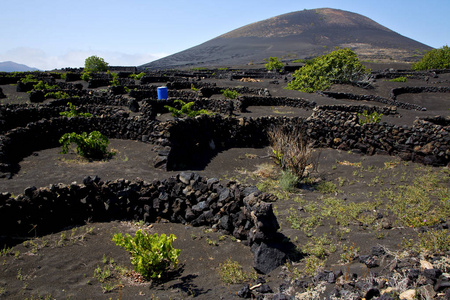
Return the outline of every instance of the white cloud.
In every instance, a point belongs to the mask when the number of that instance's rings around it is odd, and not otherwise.
[[[43,70],[47,70],[58,69],[68,67],[83,67],[85,59],[90,56],[95,55],[101,57],[112,66],[138,66],[169,55],[168,53],[140,53],[130,54],[110,51],[80,50],[72,50],[60,55],[50,55],[40,49],[34,48],[21,47],[19,48],[11,49],[0,54],[0,61],[12,61],[16,63],[23,64]]]

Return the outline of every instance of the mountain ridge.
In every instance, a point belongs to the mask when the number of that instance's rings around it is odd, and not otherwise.
[[[196,46],[149,63],[142,65],[140,69],[154,69],[196,67],[213,67],[248,64],[254,62],[260,62],[271,56],[301,58],[311,58],[328,52],[336,47],[353,49],[362,59],[378,59],[385,58],[405,61],[412,60],[419,54],[432,49],[433,48],[401,35],[378,23],[366,17],[356,13],[330,8],[322,8],[318,9],[298,11],[284,14],[246,25],[226,33]]]
[[[0,62],[0,72],[20,72],[35,71],[39,71],[39,69],[27,66],[27,65],[17,63],[10,61],[2,61],[4,62]]]

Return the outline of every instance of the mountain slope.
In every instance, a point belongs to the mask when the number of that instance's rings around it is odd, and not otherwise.
[[[7,61],[3,62],[0,62],[0,72],[19,72],[34,71],[38,71],[38,69],[29,67],[27,65],[21,64],[16,63],[11,61]]]
[[[271,56],[297,58],[310,58],[328,52],[336,47],[350,47],[363,59],[374,59],[387,58],[403,60],[409,60],[416,54],[433,48],[403,36],[379,24],[368,18],[358,14],[341,10],[326,8],[313,10],[306,10],[285,14],[247,25],[219,36],[202,44],[152,62],[140,66],[140,68],[158,69],[207,66],[226,66],[247,64],[251,62],[260,62]]]

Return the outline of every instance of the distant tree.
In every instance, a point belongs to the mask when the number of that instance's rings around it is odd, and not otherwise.
[[[358,81],[364,78],[369,72],[359,61],[357,56],[351,49],[339,49],[326,55],[320,56],[306,63],[306,65],[294,72],[293,76],[294,78],[288,85],[287,89],[298,90],[304,92],[311,93],[320,90],[324,90],[328,88],[334,83],[349,83]]]
[[[100,57],[95,56],[91,56],[87,58],[86,59],[85,61],[84,72],[106,72],[108,69],[108,63],[104,61],[104,59]]]
[[[280,71],[284,66],[284,65],[278,57],[269,57],[269,60],[265,59],[263,60],[267,62],[265,65],[266,69],[270,71],[271,70],[275,70]]]
[[[412,67],[413,70],[420,70],[439,69],[443,69],[450,68],[450,49],[447,45],[440,48],[431,50],[426,53],[419,62],[416,62]]]

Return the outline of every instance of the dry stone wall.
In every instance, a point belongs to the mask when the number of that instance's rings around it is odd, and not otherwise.
[[[182,172],[176,176],[160,181],[146,182],[139,179],[132,181],[121,179],[105,182],[96,176],[84,178],[83,184],[55,184],[45,188],[27,187],[23,194],[14,198],[8,193],[0,193],[0,236],[37,236],[59,231],[68,226],[83,225],[89,222],[102,222],[116,220],[141,220],[150,223],[162,218],[171,222],[211,227],[245,241],[250,246],[276,240],[275,235],[279,227],[271,203],[267,202],[275,200],[273,195],[261,193],[254,187],[240,185],[234,182],[223,184],[216,178],[207,179],[195,173]]]

